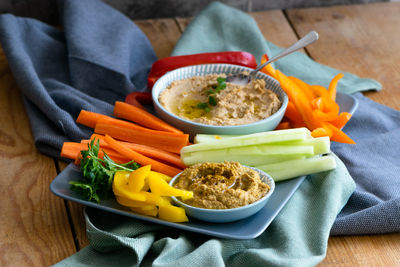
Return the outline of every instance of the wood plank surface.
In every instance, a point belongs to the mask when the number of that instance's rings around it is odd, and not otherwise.
[[[39,153],[34,146],[28,119],[23,106],[20,94],[12,75],[8,69],[2,69],[2,74],[0,78],[0,125],[0,208],[1,212],[0,221],[0,248],[2,252],[0,258],[0,266],[47,266],[55,263],[74,253],[75,248],[63,201],[52,194],[49,189],[49,185],[56,173],[53,159]],[[1,55],[1,66],[6,65]]]
[[[138,27],[145,33],[152,45],[158,58],[163,58],[169,56],[177,41],[180,35],[175,19],[158,19],[154,20],[152,19],[150,20],[136,20],[135,22]]]
[[[400,63],[400,41],[398,28],[400,24],[400,3],[379,3],[364,5],[338,6],[323,8],[296,9],[287,11],[288,18],[295,29],[302,36],[311,30],[315,30],[321,35],[317,43],[309,47],[309,52],[316,61],[344,71],[350,72],[362,77],[373,78],[382,83],[384,89],[380,92],[372,92],[365,94],[376,101],[400,110]]]
[[[75,202],[69,201],[65,201],[66,207],[69,213],[71,220],[72,225],[71,226],[71,230],[73,234],[75,245],[76,243],[77,251],[85,247],[89,244],[86,232],[86,226],[84,216],[84,210],[85,206],[81,204]],[[69,163],[61,161],[57,161],[58,171],[61,172]]]

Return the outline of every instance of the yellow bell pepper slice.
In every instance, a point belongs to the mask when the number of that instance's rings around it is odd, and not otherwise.
[[[144,215],[153,216],[157,216],[158,212],[158,208],[156,206],[148,205],[144,207],[131,207],[130,209],[135,212]]]
[[[173,178],[165,174],[153,171],[149,172],[153,174],[153,175],[157,175],[159,176],[167,182],[171,182],[169,181]]]
[[[168,206],[160,206],[159,209],[158,217],[161,219],[171,222],[186,222],[188,221],[188,217],[186,216],[185,211],[182,207],[178,207],[170,205],[166,205]]]
[[[130,173],[129,178],[129,183],[128,181],[130,191],[133,192],[140,192],[143,188],[145,183],[145,179],[149,174],[151,170],[151,165],[148,165],[141,167],[134,171]]]
[[[192,198],[193,196],[193,192],[191,191],[181,190],[173,187],[168,184],[162,177],[159,173],[155,172],[151,172],[148,177],[149,184],[151,192],[157,195],[164,196],[178,196],[186,198]]]
[[[150,204],[144,201],[140,201],[134,200],[124,197],[120,196],[116,196],[116,200],[120,205],[130,207],[141,207],[150,205]]]
[[[120,196],[133,200],[140,201],[144,201],[146,200],[146,196],[140,192],[141,193],[135,192],[131,192],[130,193],[128,184],[129,178],[129,172],[121,171],[119,171],[115,173],[112,186],[113,191],[116,196]]]
[[[143,192],[143,193],[146,197],[146,202],[150,204],[160,206],[171,205],[171,199],[166,197],[162,196],[149,192]]]

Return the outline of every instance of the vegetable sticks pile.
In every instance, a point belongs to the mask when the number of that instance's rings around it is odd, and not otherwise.
[[[196,144],[184,147],[181,152],[181,158],[186,165],[191,165],[204,162],[211,162],[236,161],[244,165],[251,166],[262,170],[268,173],[276,181],[280,181],[314,173],[330,170],[336,168],[336,162],[333,156],[329,155],[330,149],[330,141],[328,137],[319,137],[315,138],[311,136],[311,132],[306,128],[296,128],[294,129],[278,130],[238,136],[222,136],[199,134],[194,138]]]
[[[285,129],[302,127],[306,127],[310,130],[313,137],[317,137],[328,136],[333,141],[351,144],[355,144],[355,142],[341,130],[351,117],[351,114],[346,112],[339,113],[339,107],[336,102],[336,88],[339,80],[343,77],[342,73],[337,74],[330,83],[328,89],[318,85],[310,85],[295,77],[291,76],[287,76],[277,69],[275,69],[269,64],[261,70],[263,72],[271,76],[279,81],[281,86],[288,96],[289,102],[285,114],[284,120],[279,124],[277,129]],[[261,63],[266,63],[267,57],[265,54],[262,58]]]
[[[122,120],[101,114],[82,110],[79,115],[76,121],[81,124],[94,129],[94,133],[89,140],[83,140],[79,143],[71,142],[64,142],[61,152],[62,157],[73,159],[78,163],[80,155],[80,151],[85,150],[90,140],[97,139],[100,145],[99,157],[104,157],[104,152],[117,163],[122,163],[133,161],[141,165],[151,165],[155,171],[171,176],[178,174],[185,166],[181,161],[179,155],[181,149],[189,143],[188,135],[171,126],[143,109],[131,105],[123,102],[116,102],[114,108],[114,116],[127,120]]]

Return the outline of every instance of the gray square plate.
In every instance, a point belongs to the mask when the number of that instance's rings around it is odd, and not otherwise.
[[[68,200],[80,203],[87,206],[146,221],[185,230],[204,234],[223,238],[236,239],[251,239],[256,237],[263,233],[294,193],[304,180],[305,176],[277,183],[274,192],[264,208],[254,215],[239,221],[228,223],[210,223],[190,218],[188,223],[175,223],[169,222],[156,218],[133,213],[132,211],[120,205],[113,199],[101,201],[99,204],[81,199],[79,195],[70,190],[69,182],[81,179],[80,168],[71,163],[53,180],[50,186],[51,192],[60,197]],[[340,112],[345,112],[353,113],[357,107],[358,104],[356,99],[350,95],[337,93],[337,101],[340,107]]]

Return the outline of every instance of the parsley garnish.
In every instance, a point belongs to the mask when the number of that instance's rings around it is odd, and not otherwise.
[[[101,199],[105,199],[112,195],[112,183],[115,172],[120,171],[127,171],[131,172],[139,168],[138,164],[132,161],[124,164],[116,164],[104,151],[104,159],[99,158],[98,155],[100,148],[99,139],[95,145],[95,140],[92,140],[88,145],[88,150],[81,151],[82,158],[80,165],[83,177],[80,181],[71,181],[71,190],[72,190],[78,193],[85,199],[89,201],[95,201],[99,203]]]
[[[220,77],[218,77],[217,80],[218,85],[212,85],[211,88],[213,88],[206,91],[206,92],[208,96],[208,102],[200,103],[197,106],[198,108],[203,109],[207,112],[210,112],[210,104],[211,106],[215,106],[217,105],[217,101],[215,97],[216,93],[217,94],[222,90],[226,88],[226,78]]]

